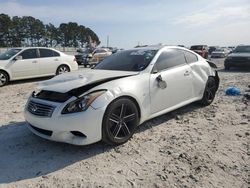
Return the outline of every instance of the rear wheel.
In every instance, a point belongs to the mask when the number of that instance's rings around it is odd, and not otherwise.
[[[105,143],[112,145],[116,145],[121,144],[126,142],[131,138],[135,131],[139,123],[139,116],[137,107],[134,102],[127,98],[121,98],[117,100],[116,100],[109,105],[106,111],[103,119],[102,128],[102,138]]]
[[[58,75],[63,73],[70,72],[70,70],[68,66],[66,65],[60,65],[57,70],[56,73]]]
[[[201,104],[205,106],[210,105],[213,101],[214,100],[217,88],[215,79],[213,77],[209,77],[207,82],[203,96],[203,97],[200,102]]]
[[[4,71],[0,71],[0,87],[5,85],[8,84],[9,80],[8,73],[7,75]]]

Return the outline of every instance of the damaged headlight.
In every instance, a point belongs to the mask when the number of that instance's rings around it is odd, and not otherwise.
[[[105,90],[97,90],[99,91],[95,91],[81,97],[74,101],[73,101],[66,105],[67,106],[63,109],[62,114],[66,114],[80,112],[87,110],[89,106],[93,103],[95,99],[107,91]]]

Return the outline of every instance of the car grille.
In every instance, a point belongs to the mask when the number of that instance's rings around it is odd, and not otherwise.
[[[51,117],[53,112],[55,108],[54,106],[47,105],[39,103],[32,101],[30,101],[27,107],[27,110],[31,113],[38,116],[49,117]]]

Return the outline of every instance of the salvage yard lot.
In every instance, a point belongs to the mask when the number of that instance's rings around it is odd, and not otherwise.
[[[129,142],[117,147],[108,146],[101,142],[88,146],[76,146],[48,141],[33,135],[25,126],[23,114],[23,109],[29,95],[35,89],[35,83],[41,79],[14,82],[0,89],[0,102],[1,106],[0,119],[0,187],[99,187],[229,187],[248,187],[249,164],[250,114],[249,102],[242,96],[231,97],[225,96],[224,91],[228,86],[237,86],[243,94],[250,83],[250,71],[241,70],[223,71],[223,59],[214,59],[218,67],[221,83],[214,102],[210,106],[202,107],[196,104],[192,104],[144,123],[138,128],[137,132]]]

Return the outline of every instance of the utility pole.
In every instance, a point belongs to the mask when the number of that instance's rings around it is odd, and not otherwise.
[[[107,35],[107,47],[109,47],[109,35]]]

